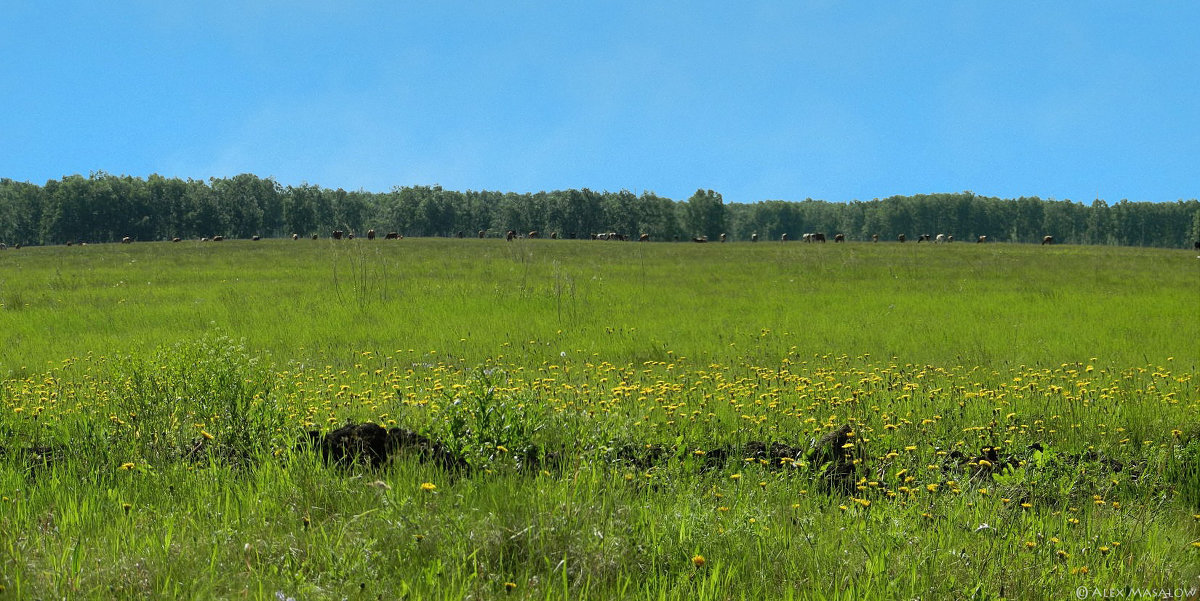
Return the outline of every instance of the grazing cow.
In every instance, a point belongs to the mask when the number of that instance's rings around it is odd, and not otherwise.
[[[906,242],[906,236],[905,234],[901,234],[899,235],[898,236],[898,240],[901,244],[902,243]]]
[[[699,237],[693,237],[693,242],[700,243],[705,243],[708,241],[706,236],[701,236]]]
[[[952,243],[954,240],[954,236],[952,235],[948,235],[946,240],[948,244],[949,243]]]
[[[825,234],[820,232],[812,234],[812,241],[815,242],[825,243],[827,240]]]
[[[550,234],[550,238],[553,240],[557,240],[558,238],[558,234],[557,232],[553,232]]]
[[[803,233],[802,236],[801,240],[804,242],[809,243],[807,242],[812,242],[812,238],[813,234],[811,233]]]
[[[389,232],[385,235],[385,239],[394,240],[399,238],[398,232]]]
[[[341,240],[344,234],[344,231],[340,230],[333,230],[332,235],[333,239],[337,240]]]
[[[723,233],[722,232],[719,236],[719,241],[724,244],[727,240],[727,234]]]
[[[927,242],[931,241],[931,235],[927,234],[923,234],[919,236],[917,241],[918,243],[923,242]]]
[[[839,233],[834,236],[835,243],[840,243],[845,242],[845,235],[841,233]]]
[[[648,233],[642,233],[639,237],[638,241],[643,242],[647,242],[651,239]]]
[[[218,242],[223,241],[223,236],[219,235],[215,236],[211,239],[215,242]]]
[[[1048,245],[1053,244],[1054,241],[1053,236],[1049,235],[1045,235],[1042,241],[1042,245]]]
[[[516,238],[516,234],[515,230],[508,230],[506,233],[506,240],[508,241],[512,241]]]
[[[129,244],[132,242],[132,238],[128,236],[126,236],[122,238],[121,243],[124,244]]]
[[[787,233],[783,233],[781,236],[781,242],[787,242],[788,240],[788,235]]]
[[[988,237],[985,235],[979,235],[977,239],[977,243],[985,243],[988,241]]]
[[[1200,241],[1196,241],[1194,244],[1194,246],[1195,250],[1200,251]]]
[[[879,240],[879,235],[877,234],[873,234],[872,237],[872,241],[877,243]]]
[[[539,236],[539,232],[535,230],[529,232],[527,237],[531,239],[537,238]]]
[[[465,237],[465,232],[461,230],[460,230],[456,232],[456,238],[461,239]]]
[[[6,250],[7,248],[6,244],[2,243],[0,243],[0,250]]]
[[[374,240],[376,237],[376,233],[374,229],[369,229],[367,233],[367,236],[368,240]]]
[[[293,233],[291,237],[293,241],[297,241],[299,237],[297,233]]]
[[[757,242],[758,240],[758,234],[756,233],[752,233],[751,238],[750,237],[751,242]]]
[[[486,234],[486,230],[478,230],[478,238],[482,239],[485,238]]]
[[[935,239],[936,243],[945,243],[946,241],[946,235],[944,234],[939,233],[936,237]]]
[[[181,238],[177,237],[173,237],[171,241],[174,242],[180,242],[181,240]]]
[[[355,236],[353,233],[348,233],[347,235],[347,239],[352,240],[356,237]]]
[[[313,233],[311,237],[312,240],[318,240],[319,238],[318,234]]]
[[[259,235],[253,235],[251,239],[253,241],[258,241],[261,239]]]

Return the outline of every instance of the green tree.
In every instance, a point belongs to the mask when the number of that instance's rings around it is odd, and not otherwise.
[[[713,190],[706,190],[698,189],[685,204],[684,213],[685,227],[692,236],[705,236],[711,239],[715,239],[726,230],[726,209],[721,195]]]

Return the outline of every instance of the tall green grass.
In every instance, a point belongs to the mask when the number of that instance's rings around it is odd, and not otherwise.
[[[401,241],[225,241],[31,248],[0,254],[0,375],[36,371],[70,356],[149,350],[159,344],[222,333],[245,338],[250,347],[280,358],[344,362],[357,351],[433,350],[474,364],[498,355],[535,362],[562,352],[633,361],[664,358],[667,351],[694,358],[776,359],[788,351],[864,354],[919,363],[984,365],[1045,365],[1092,359],[1119,365],[1159,361],[1169,356],[1196,364],[1200,331],[1195,291],[1200,287],[1200,266],[1191,252],[1149,249],[985,244],[650,244],[585,241],[408,239]]]
[[[880,244],[642,244],[581,241],[327,240],[115,245],[23,249],[0,258],[0,598],[462,599],[691,598],[1068,598],[1078,589],[1200,588],[1200,366],[1199,263],[1191,252],[1059,246]],[[302,433],[365,420],[411,428],[443,442],[472,463],[470,472],[450,472],[408,456],[376,468],[325,465]],[[849,492],[829,484],[816,440],[841,424],[853,425],[857,468]],[[801,453],[786,463],[745,457],[752,441],[796,446]],[[996,466],[978,462],[993,445],[1003,449]]]

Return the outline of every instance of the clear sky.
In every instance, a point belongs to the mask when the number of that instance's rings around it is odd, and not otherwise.
[[[898,194],[972,191],[986,196],[1094,200],[1172,201],[1200,196],[1200,2],[796,1],[783,2],[505,1],[208,0],[203,2],[6,0],[0,20],[0,176],[34,183],[92,171],[202,179],[252,173],[281,182],[380,192],[399,186],[439,184],[448,189],[530,192],[570,188],[648,191],[682,201],[699,188],[717,190],[729,203],[774,199],[868,200]]]

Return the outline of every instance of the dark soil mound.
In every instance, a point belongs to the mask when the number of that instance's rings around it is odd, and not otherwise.
[[[315,448],[327,463],[346,465],[362,461],[375,468],[381,466],[394,456],[414,456],[423,462],[432,462],[449,471],[464,471],[470,468],[467,462],[444,445],[421,434],[401,428],[386,429],[376,423],[363,423],[344,426],[323,435],[318,431],[307,432],[307,443],[310,448]]]

